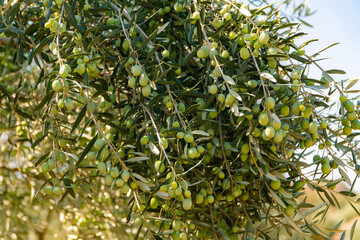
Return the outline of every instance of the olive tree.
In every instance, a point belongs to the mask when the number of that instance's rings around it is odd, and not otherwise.
[[[357,131],[360,127],[358,107],[350,94],[356,81],[335,81],[332,75],[344,73],[339,70],[325,70],[318,64],[322,50],[309,55],[304,48],[313,41],[298,44],[305,33],[299,31],[299,21],[308,26],[303,17],[313,14],[303,1],[295,8],[292,16],[285,15],[278,5],[288,6],[292,1],[282,1],[276,5],[263,1],[250,1],[249,6],[239,1],[164,1],[76,0],[12,1],[1,0],[0,127],[0,187],[4,225],[0,225],[0,237],[26,239],[26,234],[33,228],[43,239],[44,227],[32,224],[38,220],[48,222],[54,209],[70,237],[78,239],[119,238],[125,236],[134,239],[275,239],[282,232],[291,236],[327,239],[338,231],[341,221],[333,230],[321,227],[331,206],[339,206],[338,198],[345,198],[358,213],[356,196],[352,191],[356,180],[348,177],[348,172],[358,173]],[[318,194],[324,203],[314,206],[306,200],[305,187]],[[322,73],[322,78],[311,77],[310,67],[317,67]],[[343,181],[349,185],[349,191],[336,191],[335,186]],[[37,213],[44,212],[40,220]]]

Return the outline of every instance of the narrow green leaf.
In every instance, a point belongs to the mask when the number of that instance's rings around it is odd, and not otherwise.
[[[242,99],[240,95],[231,89],[229,89],[229,93],[239,101],[242,102]]]
[[[85,104],[81,110],[74,123],[72,128],[70,132],[71,133],[75,130],[80,123],[84,116],[85,116],[87,108],[87,104]]]
[[[289,55],[291,58],[303,63],[308,64],[310,63],[310,61],[304,58],[294,54],[289,54]]]
[[[42,140],[46,137],[48,132],[47,132],[39,138],[34,141],[31,146],[31,148],[33,148],[34,149],[38,144],[42,142]]]
[[[349,177],[346,173],[342,168],[339,168],[339,173],[340,171],[341,176],[343,176],[347,184],[349,184],[351,187],[351,181]]]
[[[250,14],[249,10],[246,9],[244,4],[243,3],[240,9],[240,12],[247,17],[251,17],[251,12]]]
[[[43,51],[44,46],[48,45],[49,42],[53,40],[54,36],[53,35],[49,35],[49,36],[45,38],[39,43],[35,49],[36,50],[31,51],[28,61],[28,64],[31,64],[32,60],[35,56],[35,55]]]
[[[360,78],[356,78],[358,79],[353,79],[349,80],[351,81],[345,89],[346,90],[348,90],[360,80]]]
[[[42,100],[34,109],[33,111],[35,111],[39,110],[47,103],[51,100],[54,94],[54,91],[50,91]]]
[[[348,202],[358,215],[360,216],[360,213],[356,207],[349,201]]]
[[[325,196],[329,201],[331,205],[335,206],[335,203],[331,197],[326,190],[325,192],[324,190],[324,194]]]
[[[13,101],[13,99],[9,91],[7,91],[7,89],[0,84],[0,91],[4,93],[9,99],[11,101]]]
[[[191,132],[193,133],[191,134],[195,135],[210,136],[209,133],[199,130],[195,130]]]
[[[294,229],[300,233],[303,232],[297,224],[285,213],[283,213],[283,215],[287,221]]]
[[[326,73],[331,74],[346,74],[346,72],[342,70],[334,69],[330,69],[332,70],[327,70]]]
[[[225,75],[223,75],[223,79],[229,84],[231,85],[235,85],[236,84],[234,80],[229,76]]]
[[[339,193],[343,194],[343,195],[351,197],[355,197],[357,195],[355,193],[348,191],[340,191]]]
[[[63,178],[63,182],[65,183],[65,186],[67,186],[66,191],[70,193],[70,194],[75,200],[76,196],[75,193],[71,186],[71,183],[74,183],[70,180],[65,178]]]
[[[158,29],[157,34],[159,34],[164,30],[165,30],[168,25],[169,25],[170,21],[167,22],[162,26]]]
[[[316,54],[318,54],[336,45],[341,44],[338,42],[333,44],[332,44],[325,48],[321,50]]]
[[[135,234],[134,240],[137,240],[142,229],[144,223],[141,223],[141,224],[138,230],[137,231],[136,236]]]
[[[23,65],[24,58],[23,45],[21,44],[19,44],[18,53],[18,59],[19,65]]]
[[[260,76],[269,80],[275,83],[277,82],[277,81],[274,76],[269,73],[264,72],[260,74]]]
[[[79,166],[82,161],[85,157],[88,152],[90,151],[96,140],[97,140],[98,135],[97,133],[94,137],[85,148],[81,154],[78,161],[77,160],[76,166]]]
[[[21,116],[25,118],[27,118],[33,120],[34,120],[32,116],[24,111],[19,109],[20,108],[17,108],[15,109],[16,113],[17,113]]]
[[[147,157],[135,157],[131,158],[123,162],[137,162],[146,160],[150,159]]]
[[[68,16],[69,17],[64,19],[68,21],[66,22],[68,22],[72,25],[82,33],[86,32],[85,31],[85,30],[82,26],[78,25],[78,24],[76,20],[75,15],[73,11],[66,2],[64,5],[64,7],[66,12]]]
[[[50,151],[47,152],[41,156],[39,158],[34,165],[35,165],[36,168],[45,158],[47,158],[50,153]]]
[[[354,236],[356,225],[358,220],[356,220],[353,224],[351,228],[350,235],[350,240],[352,240]]]
[[[47,184],[49,180],[46,180],[40,187],[35,194],[32,200],[34,200],[37,196],[43,187]]]
[[[326,205],[328,204],[326,202],[322,202],[324,203],[320,204],[314,208],[309,211],[305,213],[305,215],[309,215],[309,214],[313,213],[321,208]]]
[[[149,147],[152,152],[156,155],[159,155],[160,153],[159,149],[156,147],[156,145],[151,142],[149,142]]]
[[[276,202],[278,202],[278,204],[284,208],[286,208],[286,205],[281,199],[273,190],[269,189],[270,194],[272,195]]]

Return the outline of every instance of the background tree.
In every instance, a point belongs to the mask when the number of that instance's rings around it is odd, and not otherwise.
[[[27,238],[27,233],[33,228],[42,239],[51,217],[59,217],[70,237],[77,239],[118,238],[125,235],[131,238],[164,239],[275,239],[283,229],[287,235],[326,239],[339,230],[340,222],[332,230],[321,226],[331,206],[340,207],[338,199],[345,199],[358,212],[353,186],[346,171],[358,171],[356,130],[360,129],[358,107],[347,96],[355,82],[335,82],[330,75],[344,73],[339,70],[323,70],[318,63],[321,51],[308,56],[303,48],[312,41],[297,45],[293,41],[303,35],[294,19],[300,19],[311,14],[304,2],[296,6],[291,17],[265,1],[251,1],[251,5],[228,1],[62,1],[7,1],[1,0],[1,58],[0,103],[1,153],[0,158],[2,215],[6,217],[0,233],[6,238]],[[317,206],[308,203],[304,189],[305,185],[318,194],[324,203]],[[322,79],[312,79],[309,69],[313,64],[323,72]],[[349,191],[335,191],[335,185],[345,181],[350,187]],[[340,108],[336,109],[330,95],[340,96]],[[332,172],[339,172],[341,178],[331,179]],[[313,155],[313,162],[303,161]],[[282,1],[285,6],[291,1]]]

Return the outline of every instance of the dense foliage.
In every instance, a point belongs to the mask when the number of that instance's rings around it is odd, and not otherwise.
[[[252,3],[253,9],[244,4],[228,1],[95,1],[56,0],[8,2],[1,0],[2,16],[0,23],[1,42],[0,117],[1,142],[0,157],[0,198],[5,208],[0,210],[7,220],[0,234],[9,238],[13,232],[24,239],[40,209],[46,210],[40,221],[50,216],[50,209],[57,209],[69,236],[76,239],[118,238],[125,235],[131,238],[162,239],[274,239],[282,228],[289,234],[327,239],[335,231],[320,227],[330,206],[339,204],[337,198],[344,196],[356,211],[352,182],[346,172],[358,170],[356,159],[358,153],[355,138],[360,125],[357,105],[346,97],[355,82],[335,82],[330,74],[344,73],[339,70],[323,70],[317,63],[321,51],[311,55],[306,54],[304,48],[311,40],[299,46],[293,41],[303,35],[292,18],[286,17],[273,5]],[[316,207],[305,200],[304,185],[321,195],[324,203]],[[306,24],[300,17],[311,13],[303,3],[295,11],[296,17]],[[322,79],[311,78],[309,68],[314,65],[322,71]],[[339,182],[348,182],[351,191],[338,192],[333,189]],[[330,95],[340,97],[341,105],[335,105]],[[332,172],[339,172],[339,178],[331,179]],[[309,216],[315,212],[320,219]],[[313,162],[304,160],[313,156]]]

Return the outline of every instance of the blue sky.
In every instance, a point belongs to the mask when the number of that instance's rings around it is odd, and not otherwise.
[[[336,0],[309,0],[311,8],[312,9],[317,11],[314,15],[305,19],[305,20],[313,25],[313,28],[303,26],[301,31],[308,32],[307,36],[302,39],[306,40],[315,39],[319,39],[319,41],[312,43],[305,48],[307,53],[311,54],[326,47],[336,42],[340,42],[340,44],[333,47],[324,52],[320,57],[330,57],[332,58],[321,62],[321,65],[326,69],[342,69],[348,73],[345,75],[341,75],[336,77],[337,80],[360,77],[360,63],[359,59],[360,53],[360,0],[346,0],[342,1]]]

